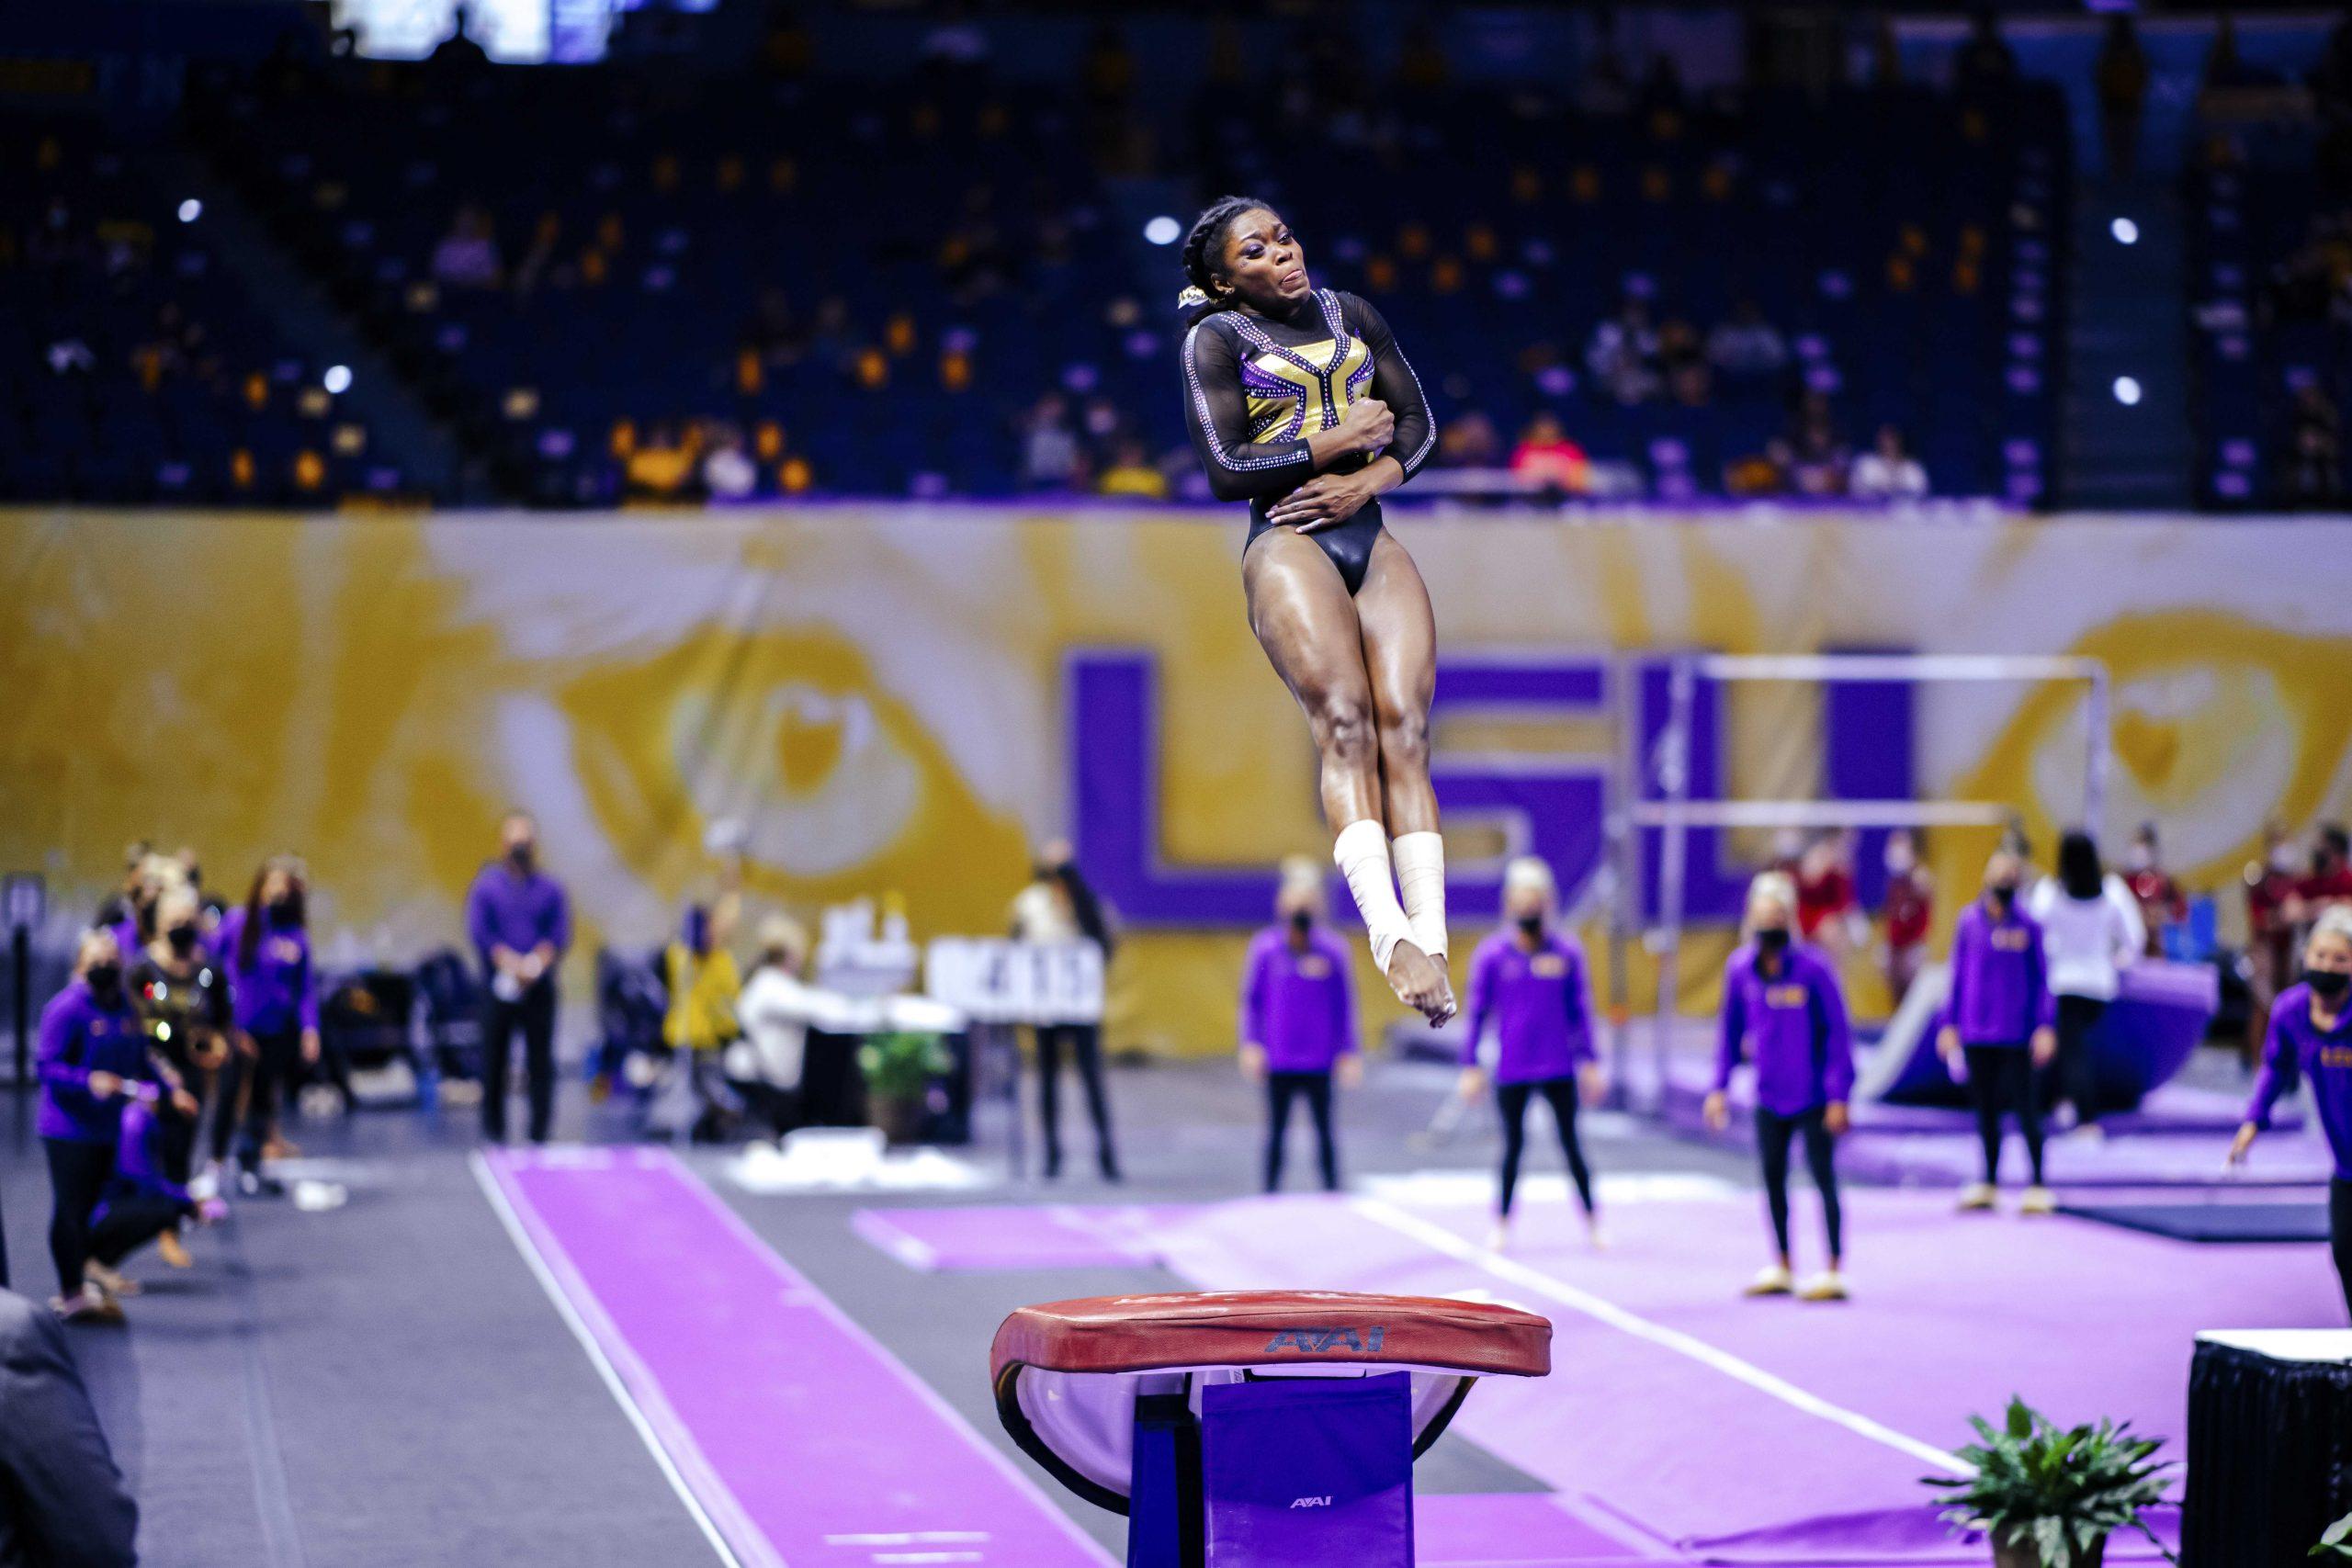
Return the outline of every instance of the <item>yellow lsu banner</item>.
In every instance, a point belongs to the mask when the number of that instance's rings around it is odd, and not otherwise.
[[[739,824],[753,900],[798,908],[898,892],[920,934],[1000,932],[1037,839],[1069,834],[1132,935],[1114,973],[1114,1038],[1170,1052],[1229,1049],[1240,952],[1285,853],[1328,856],[1305,726],[1246,629],[1238,578],[1241,525],[1227,513],[839,504],[740,513],[338,517],[28,512],[0,513],[0,867],[49,876],[58,943],[116,880],[126,841],[198,847],[212,882],[233,897],[262,855],[289,848],[310,858],[327,961],[411,957],[460,936],[459,902],[509,804],[539,816],[546,860],[571,886],[583,942],[652,946],[714,873],[713,829]],[[2105,660],[2116,692],[2109,848],[2143,818],[2161,824],[2175,873],[2198,887],[2233,885],[2269,818],[2299,829],[2352,806],[2352,525],[2341,521],[1913,521],[1856,513],[1782,521],[1601,514],[1581,519],[1474,513],[1395,522],[1431,587],[1442,650],[1436,739],[1464,956],[1509,852],[1543,853],[1574,900],[1610,862],[1602,827],[1662,719],[1666,659],[1679,652],[2069,653]],[[1907,795],[2013,803],[2041,847],[2082,808],[2084,692],[2062,683],[1894,684],[1844,694],[1798,683],[1704,694],[1702,789],[1747,795]],[[1689,1002],[1709,1000],[1708,966],[1759,840],[1697,838],[1685,903],[1718,940],[1690,944]],[[1989,836],[1958,829],[1932,840],[1943,887],[1973,886]],[[1638,903],[1655,903],[1654,868],[1635,855]]]

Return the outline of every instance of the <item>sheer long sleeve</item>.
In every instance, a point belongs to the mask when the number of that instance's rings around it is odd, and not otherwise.
[[[1231,340],[1204,319],[1189,329],[1182,349],[1188,428],[1214,495],[1226,502],[1284,495],[1315,472],[1312,452],[1305,440],[1250,442],[1247,403],[1241,389],[1238,362]]]
[[[1394,434],[1384,453],[1398,461],[1408,480],[1423,467],[1435,449],[1435,423],[1419,379],[1396,343],[1395,335],[1380,312],[1359,296],[1348,294],[1341,297],[1351,327],[1363,340],[1374,362],[1373,394],[1387,404],[1395,419]]]

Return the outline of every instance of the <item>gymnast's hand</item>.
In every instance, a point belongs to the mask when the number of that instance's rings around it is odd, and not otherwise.
[[[1702,1117],[1706,1126],[1712,1133],[1722,1134],[1727,1130],[1729,1123],[1728,1100],[1724,1091],[1719,1089],[1709,1092],[1702,1104]]]
[[[1351,475],[1325,474],[1313,478],[1270,507],[1267,514],[1270,524],[1295,525],[1300,534],[1312,534],[1338,525],[1362,508],[1376,493],[1361,473]]]
[[[1843,1137],[1850,1128],[1850,1116],[1848,1104],[1843,1101],[1830,1101],[1825,1110],[1825,1129],[1833,1137]]]
[[[1388,444],[1393,437],[1395,422],[1393,412],[1385,402],[1378,398],[1366,396],[1352,400],[1341,418],[1339,429],[1348,436],[1352,449],[1369,454]]]

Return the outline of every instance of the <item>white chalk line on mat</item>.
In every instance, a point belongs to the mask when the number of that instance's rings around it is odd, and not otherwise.
[[[1956,1456],[1824,1399],[1740,1358],[1686,1333],[1655,1323],[1597,1295],[1462,1237],[1446,1228],[1375,1198],[1356,1198],[1351,1203],[1359,1214],[1421,1245],[1626,1334],[1693,1360],[1798,1410],[1954,1475],[1973,1475],[1973,1468]]]

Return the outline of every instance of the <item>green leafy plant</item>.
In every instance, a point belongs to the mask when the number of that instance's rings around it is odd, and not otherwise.
[[[876,1036],[858,1050],[857,1060],[870,1096],[882,1100],[912,1100],[923,1095],[932,1078],[952,1067],[952,1059],[935,1033],[898,1032]]]
[[[2328,1528],[2318,1544],[2312,1549],[2310,1555],[2352,1563],[2352,1515],[2347,1515]]]
[[[1925,1483],[1955,1494],[1941,1517],[1955,1527],[1984,1531],[1998,1548],[2036,1551],[2044,1568],[2086,1568],[2109,1533],[2135,1527],[2175,1562],[2143,1517],[2145,1510],[2162,1500],[2165,1464],[2151,1460],[2162,1440],[2134,1437],[2127,1426],[2106,1421],[2063,1429],[2014,1396],[2001,1430],[1977,1416],[1970,1419],[1983,1442],[1961,1449],[1958,1455],[1974,1468],[1968,1478],[1929,1477]]]

